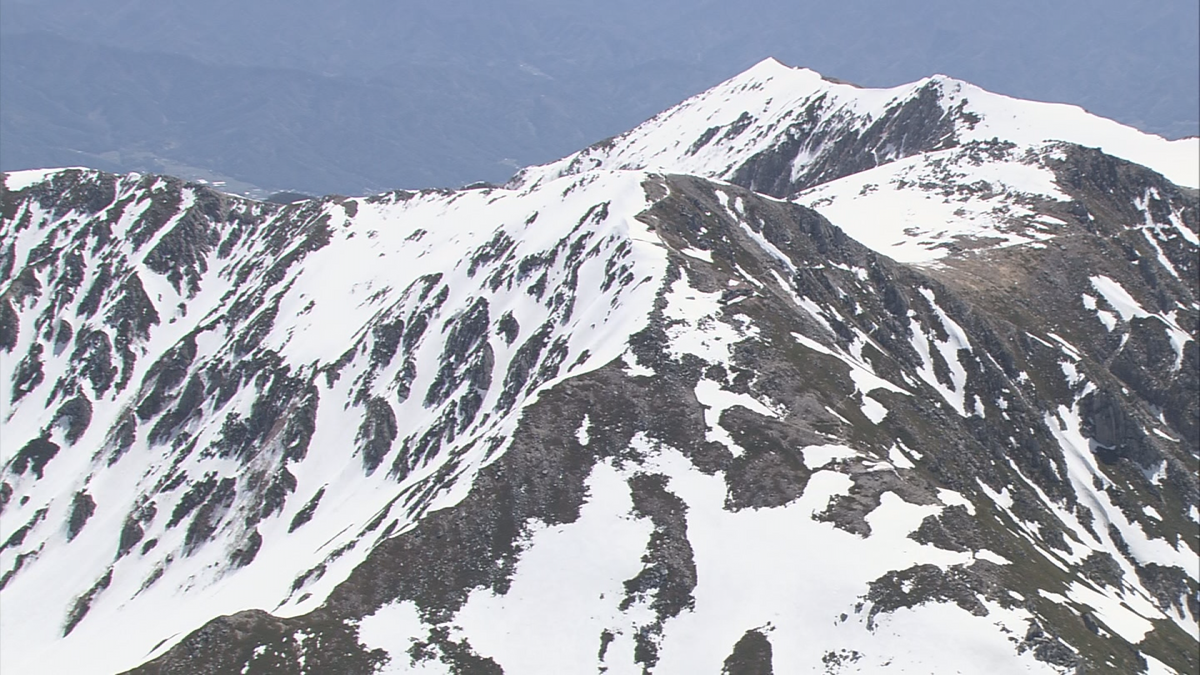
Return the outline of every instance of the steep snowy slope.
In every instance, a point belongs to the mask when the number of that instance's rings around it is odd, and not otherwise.
[[[1200,138],[1169,141],[1091,114],[1075,106],[1025,101],[991,93],[970,84],[940,75],[890,89],[866,89],[828,78],[808,69],[788,67],[769,58],[745,72],[658,115],[630,131],[545,166],[528,169],[517,179],[523,183],[595,168],[642,169],[692,174],[729,181],[780,198],[822,183],[915,154],[950,148],[973,141],[1003,140],[1023,147],[1048,141],[1062,141],[1099,149],[1158,171],[1178,185],[1200,187]]]
[[[1200,635],[1200,280],[1200,208],[1180,148],[1065,107],[1013,101],[940,78],[885,92],[861,90],[768,62],[608,143],[522,174],[507,187],[312,200],[283,207],[238,199],[174,179],[70,170],[5,175],[0,228],[0,668],[5,672],[187,673],[896,672],[1195,672]]]
[[[278,210],[168,179],[65,170],[36,183],[28,173],[9,176],[4,230],[3,371],[0,375],[6,467],[3,489],[4,669],[109,670],[133,665],[157,643],[214,615],[254,606],[291,613],[314,607],[377,539],[403,529],[420,514],[466,489],[479,467],[502,450],[520,407],[546,384],[609,362],[619,354],[628,335],[644,324],[665,260],[633,217],[646,206],[638,174],[599,174],[563,180],[531,192],[396,193],[365,200],[326,200]]]
[[[284,620],[248,612],[212,622],[140,672],[273,671],[335,672],[779,672],[1075,672],[1188,672],[1197,666],[1196,491],[1196,269],[1146,274],[1125,262],[1130,250],[1159,265],[1145,230],[1074,218],[1051,246],[996,248],[928,271],[897,265],[850,240],[811,211],[698,179],[664,178],[644,219],[665,246],[667,266],[654,312],[621,359],[556,386],[526,410],[507,452],[479,474],[470,493],[454,508],[430,514],[409,533],[381,543],[315,612]],[[1173,213],[1195,232],[1197,205],[1145,170],[1118,163],[1128,185],[1159,180],[1151,222]],[[1102,215],[1128,197],[1115,184],[1079,186],[1081,202]],[[1167,256],[1196,257],[1196,246],[1175,236]]]

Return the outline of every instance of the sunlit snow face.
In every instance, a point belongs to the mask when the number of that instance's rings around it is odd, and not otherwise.
[[[5,513],[4,536],[30,521],[25,544],[41,551],[5,589],[5,606],[38,606],[37,612],[5,612],[4,635],[28,648],[4,651],[5,664],[59,658],[64,669],[75,670],[83,654],[107,654],[89,666],[109,671],[131,666],[160,640],[191,630],[210,617],[258,605],[287,615],[312,609],[364,558],[398,492],[424,496],[396,508],[386,530],[397,533],[426,512],[461,500],[475,471],[500,453],[523,407],[547,387],[618,358],[629,335],[644,325],[665,266],[664,254],[635,216],[646,208],[645,174],[615,173],[566,178],[527,192],[481,190],[352,201],[331,200],[241,215],[244,224],[212,223],[215,239],[190,286],[173,278],[178,270],[145,262],[169,234],[196,217],[197,190],[131,177],[117,185],[113,247],[79,245],[84,274],[73,302],[62,308],[46,293],[19,306],[19,354],[44,337],[35,326],[47,316],[102,335],[119,346],[118,324],[105,318],[122,306],[125,285],[111,284],[94,309],[80,306],[104,264],[139,284],[149,320],[111,384],[97,390],[77,366],[72,349],[44,349],[38,381],[14,404],[15,358],[2,361],[5,437],[35,438],[48,426],[58,453],[14,481],[15,493]],[[41,405],[59,382],[79,383],[91,402],[91,420],[77,438],[67,438],[70,425],[51,425],[57,406]],[[55,216],[29,203],[34,224],[13,239],[22,261],[49,231],[68,242],[85,218],[72,212]],[[94,511],[69,543],[55,525],[69,520],[74,493],[87,495]],[[174,204],[152,236],[137,241],[156,194]],[[97,650],[117,628],[150,641],[126,650]],[[226,451],[231,428],[263,438],[246,456]],[[266,508],[261,489],[286,474],[280,506]],[[193,382],[211,393],[193,400],[198,410],[186,418],[177,413]],[[298,240],[268,254],[273,231],[295,228]],[[367,440],[390,427],[396,436],[376,458]],[[115,452],[113,430],[134,414],[128,442]],[[19,174],[7,185],[31,186],[44,176]],[[276,365],[239,381],[236,368],[260,368],[265,362]],[[113,560],[117,534],[138,531]],[[425,451],[402,463],[397,453],[420,443]],[[81,606],[62,645],[63,616]],[[42,271],[42,284],[57,283],[56,268]],[[162,385],[169,362],[184,370]],[[387,355],[388,327],[402,327]],[[9,570],[19,550],[0,553]],[[173,432],[160,418],[184,424]],[[277,405],[276,418],[258,420]],[[438,473],[452,458],[455,471]],[[91,171],[80,180],[105,180]]]

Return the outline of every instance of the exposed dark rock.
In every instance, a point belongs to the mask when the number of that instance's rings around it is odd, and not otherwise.
[[[300,509],[293,518],[288,529],[288,534],[294,531],[309,521],[310,521],[318,506],[322,497],[325,493],[325,487],[321,487],[314,495],[305,506]]]
[[[430,631],[429,641],[414,643],[408,654],[414,662],[431,658],[436,658],[450,665],[451,672],[475,675],[503,675],[503,670],[491,659],[477,655],[466,640],[452,641],[449,636],[449,631],[443,627],[437,627]]]
[[[196,346],[195,335],[189,335],[169,350],[148,369],[142,384],[143,390],[149,390],[138,404],[137,412],[140,419],[147,420],[158,415],[169,403],[168,394],[182,384],[187,376],[188,370],[196,355]]]
[[[263,339],[269,334],[273,327],[278,313],[278,303],[267,306],[259,312],[237,333],[238,337],[235,347],[235,353],[242,356],[250,354],[259,348]]]
[[[256,529],[251,531],[242,544],[238,547],[230,554],[229,565],[231,569],[236,569],[250,564],[254,560],[262,545],[263,539],[260,533]]]
[[[53,425],[64,429],[64,438],[68,444],[75,444],[91,424],[93,408],[91,402],[87,397],[81,395],[73,398],[61,405],[55,414]]]
[[[696,571],[691,545],[687,536],[686,503],[666,489],[667,477],[659,475],[640,474],[633,477],[629,482],[634,501],[634,512],[651,520],[655,527],[642,560],[644,566],[637,576],[624,582],[626,594],[620,605],[622,611],[639,602],[651,598],[649,605],[658,617],[653,624],[643,626],[636,637],[635,660],[651,670],[657,662],[658,640],[665,621],[694,606],[692,591],[696,584]]]
[[[148,339],[151,327],[160,324],[160,319],[154,305],[146,292],[139,276],[134,272],[122,282],[117,291],[117,299],[105,320],[106,324],[117,330],[118,343],[127,345]]]
[[[76,493],[72,501],[71,509],[67,524],[67,537],[68,541],[73,540],[83,528],[86,523],[95,511],[96,504],[90,495],[86,491],[81,491]]]
[[[747,631],[734,646],[730,656],[725,660],[721,675],[773,675],[772,652],[772,646],[766,635],[760,629],[752,629]]]
[[[957,552],[976,551],[994,545],[986,535],[975,526],[977,521],[962,504],[945,507],[937,516],[927,516],[922,522],[920,527],[910,535],[910,538],[920,543],[933,545],[943,549]]]
[[[14,531],[9,537],[0,547],[0,551],[21,546],[24,542],[27,536],[46,516],[48,509],[44,508],[36,511],[28,522]]]
[[[491,241],[478,248],[469,258],[468,275],[473,277],[480,267],[502,259],[516,244],[504,231],[498,231]]]
[[[118,543],[117,558],[121,558],[128,554],[143,538],[145,533],[141,523],[134,519],[129,517],[126,521],[121,531]]]
[[[1152,593],[1156,604],[1165,612],[1174,613],[1182,618],[1185,607],[1192,617],[1200,616],[1200,586],[1181,568],[1150,563],[1137,566],[1136,570],[1139,580]]]
[[[509,362],[509,367],[504,380],[500,401],[500,406],[506,409],[511,407],[523,392],[546,347],[549,337],[553,332],[553,325],[545,324],[523,342],[513,355]]]
[[[377,368],[385,366],[392,361],[396,353],[404,333],[405,325],[402,319],[378,323],[372,329],[374,340],[370,358],[372,367]]]
[[[26,563],[36,558],[39,553],[36,551],[29,551],[15,555],[13,567],[0,576],[0,590],[3,590],[22,569]]]
[[[139,675],[199,675],[205,673],[245,673],[249,675],[267,675],[284,672],[299,672],[301,662],[306,672],[316,675],[371,675],[387,660],[382,650],[367,653],[357,645],[355,628],[325,616],[320,623],[319,639],[298,641],[294,637],[301,624],[294,620],[276,618],[260,610],[249,610],[217,619],[189,636],[176,647],[157,659],[130,672]]]
[[[129,229],[128,236],[135,250],[139,249],[147,242],[174,216],[178,213],[182,200],[182,194],[178,187],[178,182],[173,179],[165,179],[176,185],[168,185],[167,189],[155,190],[149,193],[151,203],[141,214]]]
[[[1103,587],[1122,588],[1122,580],[1124,573],[1118,562],[1109,553],[1097,551],[1092,553],[1080,563],[1080,569],[1086,577],[1095,583]]]
[[[41,343],[34,343],[27,354],[18,364],[13,374],[11,402],[15,403],[37,387],[44,380],[44,376],[42,356],[44,349]]]
[[[267,486],[262,492],[261,505],[257,516],[257,520],[262,520],[282,510],[288,495],[294,492],[297,486],[297,481],[294,475],[284,467],[271,477]]]
[[[78,364],[78,373],[89,380],[96,398],[104,396],[112,385],[117,375],[117,369],[113,363],[112,342],[105,332],[84,327],[76,334],[76,346],[70,358],[73,363]]]
[[[215,444],[218,456],[235,458],[248,463],[272,440],[278,442],[286,461],[299,461],[305,456],[314,431],[319,397],[316,386],[311,382],[295,376],[285,368],[260,371],[255,384],[264,393],[255,398],[248,418],[232,415],[225,418],[220,440]]]
[[[233,503],[236,493],[236,480],[232,478],[223,478],[197,510],[185,533],[184,544],[184,553],[189,554],[195,551],[199,546],[208,541],[217,528],[228,509]]]
[[[210,474],[200,481],[193,483],[176,504],[168,521],[166,527],[171,528],[176,526],[211,495],[218,485],[214,474]]]
[[[137,423],[135,415],[131,411],[117,420],[110,432],[105,446],[110,449],[107,464],[111,466],[117,462],[132,445],[136,437]]]
[[[150,431],[148,439],[151,444],[166,444],[176,437],[186,424],[202,414],[205,401],[203,380],[197,375],[193,375],[175,400],[172,409],[165,414],[161,415]]]
[[[216,243],[217,232],[211,229],[205,219],[192,209],[183,216],[169,232],[162,236],[154,247],[143,259],[148,268],[166,277],[177,292],[188,298],[194,297],[199,291],[199,279],[208,270],[207,255]]]
[[[504,337],[506,344],[512,344],[518,336],[520,329],[519,324],[511,312],[507,312],[497,321],[497,332]]]
[[[397,421],[391,405],[385,400],[377,397],[369,400],[356,439],[364,468],[369,476],[376,469],[390,451],[398,433]]]
[[[864,537],[870,535],[871,529],[865,517],[879,506],[883,492],[892,492],[912,504],[931,505],[939,502],[934,488],[915,476],[906,476],[907,480],[902,479],[896,471],[863,471],[852,474],[853,484],[848,494],[833,496],[827,509],[814,517],[833,524],[839,528]]]
[[[801,495],[811,474],[797,448],[802,447],[801,435],[797,430],[738,406],[723,411],[719,423],[729,431],[733,439],[746,452],[731,461],[725,475],[729,489],[725,505],[730,509],[778,507],[789,503]]]
[[[79,316],[89,318],[96,314],[105,295],[113,282],[113,277],[111,266],[106,263],[102,263],[98,273],[79,305]]]
[[[59,325],[54,337],[54,354],[60,354],[71,341],[74,335],[74,329],[70,322],[66,320],[60,320]]]
[[[10,301],[6,298],[0,298],[0,349],[10,353],[16,346],[19,335],[19,318]]]
[[[486,391],[490,385],[493,358],[490,346],[487,342],[488,328],[490,323],[487,300],[479,298],[460,314],[448,321],[442,330],[446,335],[440,368],[424,399],[424,403],[428,407],[444,403],[463,382],[469,383],[475,392]]]
[[[95,598],[111,584],[114,570],[110,567],[103,576],[86,592],[78,598],[66,618],[63,630],[63,637],[69,635],[90,610],[91,605]]]
[[[56,456],[60,449],[59,445],[45,438],[35,438],[24,445],[13,458],[9,466],[10,471],[22,476],[27,471],[31,471],[37,478],[41,479],[46,465],[52,458]]]
[[[1162,455],[1147,441],[1139,425],[1131,418],[1125,408],[1114,395],[1104,390],[1098,390],[1085,395],[1079,402],[1080,414],[1084,421],[1083,432],[1095,441],[1093,449],[1100,461],[1109,464],[1125,459],[1135,462],[1142,467],[1152,467],[1162,460]]]
[[[914,607],[929,602],[953,602],[963,609],[977,616],[987,616],[988,611],[977,595],[983,592],[986,584],[970,571],[956,566],[944,571],[934,565],[915,565],[903,571],[893,571],[872,582],[866,598],[872,604],[868,616],[868,627],[872,627],[877,614],[894,612],[898,609]]]
[[[1037,621],[1031,621],[1025,637],[1021,645],[1022,650],[1032,649],[1036,659],[1045,663],[1066,668],[1076,668],[1081,665],[1079,657],[1056,636],[1048,635]],[[1083,672],[1088,672],[1085,668]]]

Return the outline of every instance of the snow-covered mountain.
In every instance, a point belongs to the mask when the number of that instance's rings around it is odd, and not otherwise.
[[[525,170],[515,181],[521,183],[598,168],[640,169],[691,174],[730,181],[769,195],[786,198],[802,190],[906,157],[976,142],[1003,141],[1025,148],[1049,141],[1062,141],[1101,149],[1106,153],[1156,170],[1180,186],[1200,187],[1200,138],[1169,141],[1090,114],[1076,106],[1019,100],[985,91],[968,83],[939,75],[891,89],[865,89],[801,68],[790,68],[770,58],[741,74],[658,115],[625,134],[601,142],[552,164]]]
[[[526,169],[507,186],[263,204],[164,177],[67,170],[5,174],[0,252],[0,416],[4,473],[0,483],[0,671],[26,672],[400,673],[1195,672],[1200,631],[1200,285],[1197,139],[1168,142],[1064,106],[1011,100],[941,76],[892,90],[865,90],[768,61],[616,138],[550,165]]]

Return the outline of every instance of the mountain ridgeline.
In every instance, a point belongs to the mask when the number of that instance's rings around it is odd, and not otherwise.
[[[0,604],[0,670],[20,672],[253,673],[784,673],[925,672],[1196,673],[1200,630],[1200,219],[1195,140],[1166,142],[1069,107],[1010,100],[941,76],[891,90],[865,90],[767,61],[626,133],[551,164],[524,169],[507,185],[266,204],[167,177],[70,169],[5,174],[0,245]]]

